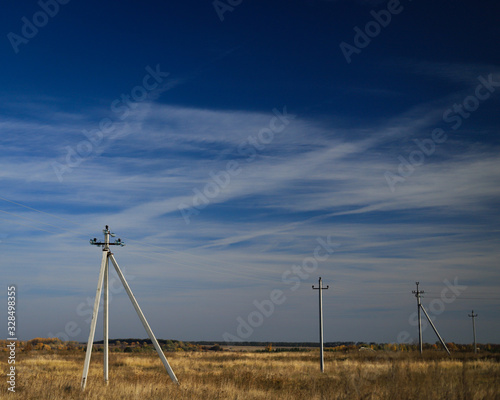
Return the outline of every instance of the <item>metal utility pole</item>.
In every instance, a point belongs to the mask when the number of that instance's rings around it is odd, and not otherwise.
[[[326,286],[326,288],[322,286],[322,279],[323,278],[319,277],[319,283],[318,288],[315,288],[313,284],[312,288],[315,290],[319,290],[319,326],[320,348],[320,365],[321,371],[323,374],[324,370],[324,361],[323,334],[323,320],[322,297],[322,291],[323,289],[328,289],[329,285]]]
[[[479,315],[478,314],[474,314],[474,312],[472,309],[472,314],[468,314],[468,316],[472,318],[473,332],[474,349],[474,353],[477,354],[476,336],[475,322],[475,318]]]
[[[97,242],[96,238],[90,240],[90,244],[104,247],[97,289],[92,317],[90,332],[87,346],[81,385],[83,391],[86,386],[89,366],[93,344],[98,314],[101,292],[104,285],[104,307],[103,311],[104,347],[104,360],[103,364],[104,372],[104,381],[108,384],[108,341],[109,337],[108,332],[108,293],[109,261],[110,259],[138,315],[156,350],[167,372],[174,383],[179,384],[179,383],[149,325],[115,259],[113,253],[110,252],[109,246],[114,245],[124,246],[124,242],[117,238],[114,243],[110,243],[109,236],[116,236],[109,231],[107,224],[103,231],[104,235],[104,242]]]
[[[417,299],[418,322],[419,340],[419,349],[421,355],[423,351],[422,333],[421,320],[421,300],[420,295],[426,292],[422,291],[419,291],[419,282],[416,282],[417,290],[411,292],[416,295],[415,296]]]

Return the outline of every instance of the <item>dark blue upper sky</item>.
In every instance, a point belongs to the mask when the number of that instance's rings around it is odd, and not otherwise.
[[[67,107],[95,106],[96,101],[110,100],[136,82],[146,65],[160,64],[175,79],[188,79],[185,84],[160,99],[163,103],[225,109],[266,110],[283,101],[302,113],[319,113],[327,115],[353,115],[362,107],[366,118],[398,113],[423,99],[430,100],[450,91],[451,82],[438,82],[430,77],[410,80],[406,78],[411,67],[418,68],[420,63],[493,64],[500,60],[496,43],[500,28],[496,22],[499,6],[494,2],[488,2],[478,7],[475,3],[400,1],[400,13],[393,15],[389,24],[359,55],[354,54],[351,64],[347,63],[338,45],[343,41],[352,44],[355,26],[362,28],[373,18],[369,11],[387,8],[383,2],[376,5],[351,1],[303,1],[243,2],[232,10],[224,12],[224,21],[220,21],[211,1],[156,2],[121,2],[119,7],[112,3],[71,1],[58,11],[28,44],[18,44],[19,52],[16,56],[8,40],[2,40],[2,86],[6,92],[22,95],[67,97]],[[2,14],[2,25],[5,32],[21,33],[23,15],[29,19],[41,8],[34,1],[10,6]],[[372,92],[386,92],[386,97],[374,96]]]
[[[239,318],[245,320],[274,289],[282,290],[287,298],[246,340],[314,340],[317,333],[306,324],[315,318],[315,298],[309,289],[320,274],[333,289],[325,305],[326,340],[398,341],[401,331],[416,336],[411,322],[413,281],[420,280],[430,294],[426,302],[448,340],[467,342],[470,336],[461,329],[472,306],[483,316],[482,341],[498,341],[498,224],[500,56],[499,48],[498,2],[317,0],[289,1],[176,1],[114,2],[41,0],[5,4],[1,13],[0,70],[0,153],[2,157],[0,189],[2,272],[25,293],[25,338],[56,334],[73,320],[81,330],[75,338],[83,341],[89,329],[81,305],[94,292],[100,255],[86,242],[107,224],[130,241],[116,258],[128,267],[133,287],[160,338],[221,340],[226,332],[236,336]],[[142,327],[130,322],[123,291],[115,296],[125,311],[113,311],[121,324],[111,336],[143,336]],[[299,273],[294,267],[313,259],[319,239],[335,242],[336,248],[311,271]],[[451,303],[441,297],[449,282],[467,286]],[[380,318],[377,326],[364,322],[376,314]],[[447,307],[439,313],[439,300]]]

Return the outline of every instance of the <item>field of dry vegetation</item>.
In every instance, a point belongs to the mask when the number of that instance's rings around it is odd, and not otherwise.
[[[177,386],[171,382],[156,353],[110,353],[110,385],[104,385],[102,377],[102,353],[93,353],[86,392],[79,390],[84,357],[83,350],[54,352],[29,351],[18,354],[16,362],[17,372],[16,393],[8,393],[5,377],[0,398],[31,400],[52,399],[190,399],[210,400],[215,399],[305,399],[309,400],[320,399],[472,399],[500,399],[500,358],[461,354],[449,358],[442,352],[430,352],[421,356],[414,352],[373,352],[325,353],[325,374],[319,372],[318,351],[269,353],[261,352],[183,352],[167,353],[167,357],[181,384]],[[7,364],[5,358],[1,362],[4,378],[7,370]]]

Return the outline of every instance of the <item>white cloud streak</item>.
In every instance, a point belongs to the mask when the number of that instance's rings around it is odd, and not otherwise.
[[[356,287],[396,287],[420,278],[438,282],[456,276],[488,291],[499,283],[495,272],[498,244],[498,207],[500,172],[500,154],[495,146],[452,137],[393,194],[384,180],[384,171],[396,167],[398,154],[406,154],[413,138],[425,138],[441,117],[443,109],[436,109],[436,103],[420,105],[374,129],[359,128],[349,132],[323,121],[312,121],[299,115],[248,163],[237,147],[268,124],[273,112],[213,111],[146,103],[140,104],[122,128],[126,134],[104,143],[96,156],[84,161],[59,183],[50,164],[64,156],[64,146],[84,140],[79,123],[90,116],[58,115],[43,122],[8,119],[0,120],[2,133],[0,169],[2,196],[78,223],[76,225],[0,200],[4,265],[15,265],[19,269],[10,276],[34,290],[64,286],[92,294],[95,279],[86,265],[99,257],[91,249],[81,250],[90,236],[98,236],[106,223],[123,238],[137,239],[149,245],[132,242],[120,252],[134,263],[141,262],[136,282],[140,297],[148,299],[148,286],[153,278],[155,284],[203,287],[203,294],[214,307],[223,307],[227,300],[215,296],[224,287],[226,296],[236,295],[235,284],[249,298],[283,285],[281,273],[313,252],[315,237],[331,235],[340,246],[338,253],[320,268],[324,276],[339,283],[346,279],[340,294]],[[228,160],[238,160],[242,172],[186,227],[177,207],[192,200],[194,188],[203,187],[210,179],[209,172],[223,170]],[[229,307],[227,326],[234,322],[235,307]],[[390,290],[383,304],[390,305]],[[162,296],[160,288],[149,296]],[[182,312],[197,312],[183,307]],[[168,335],[166,328],[159,336]]]

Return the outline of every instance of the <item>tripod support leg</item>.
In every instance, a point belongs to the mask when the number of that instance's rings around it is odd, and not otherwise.
[[[164,366],[172,381],[178,385],[180,385],[163,352],[158,342],[147,321],[134,296],[112,253],[111,252],[109,257],[112,262],[115,269],[130,299],[138,315],[156,350]]]
[[[104,275],[108,261],[108,251],[103,251],[101,266],[97,288],[93,311],[90,332],[87,346],[83,372],[82,376],[81,387],[83,391],[86,386],[87,377],[93,344],[98,314],[100,300],[104,276]]]

